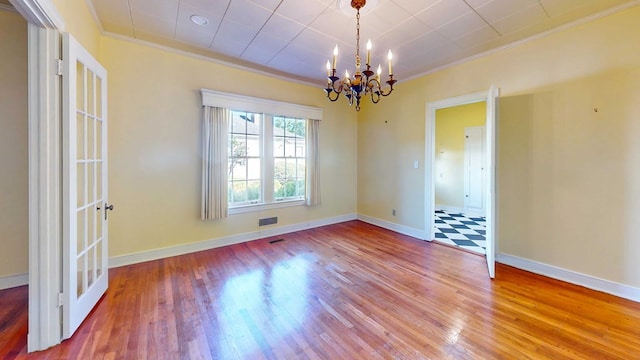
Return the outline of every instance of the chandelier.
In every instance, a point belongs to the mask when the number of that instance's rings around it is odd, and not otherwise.
[[[356,110],[360,111],[360,102],[362,97],[369,95],[374,104],[379,102],[381,97],[390,95],[393,90],[393,85],[398,81],[393,79],[392,62],[392,54],[389,49],[388,57],[389,80],[385,81],[388,86],[383,87],[380,80],[381,68],[379,64],[376,73],[372,72],[370,63],[371,55],[371,40],[367,42],[366,70],[361,72],[360,45],[360,9],[365,6],[367,0],[351,0],[351,7],[356,9],[356,51],[355,56],[356,70],[353,78],[350,77],[348,71],[345,71],[345,75],[343,80],[336,76],[336,66],[338,51],[337,44],[334,49],[333,54],[333,64],[327,61],[326,68],[328,77],[326,91],[327,97],[330,101],[335,102],[343,92],[351,107],[355,98]]]

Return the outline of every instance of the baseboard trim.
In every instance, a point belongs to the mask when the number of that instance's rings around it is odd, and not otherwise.
[[[453,207],[445,205],[436,204],[434,209],[438,209],[443,210],[447,212],[454,213],[459,213],[464,214],[468,216],[478,217],[482,217],[486,216],[483,213],[466,209],[462,208]]]
[[[435,209],[438,210],[443,210],[448,212],[459,213],[464,213],[464,209],[462,208],[455,207],[446,205],[439,204],[435,204]]]
[[[212,239],[199,242],[169,247],[147,251],[111,257],[109,260],[109,267],[112,268],[118,267],[175,256],[226,246],[289,233],[358,219],[354,213],[334,217],[315,220],[296,224],[273,228],[247,233]]]
[[[380,219],[372,217],[366,215],[358,214],[357,217],[358,220],[378,226],[383,228],[416,238],[422,240],[427,240],[427,236],[424,230],[417,229],[410,227],[390,222]]]
[[[499,254],[497,258],[497,262],[545,276],[588,288],[594,290],[603,292],[640,303],[640,288],[638,288],[591,276],[554,266],[506,254]]]
[[[23,273],[25,274],[20,274],[9,276],[0,277],[0,290],[12,288],[25,285],[28,285],[29,279],[28,273]]]

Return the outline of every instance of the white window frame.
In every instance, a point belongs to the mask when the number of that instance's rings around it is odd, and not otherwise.
[[[262,134],[263,139],[268,136],[273,137],[272,128],[272,120],[274,115],[295,118],[322,120],[322,109],[314,107],[235,94],[206,89],[201,89],[203,106],[207,106],[216,107],[245,112],[262,113],[264,116]],[[230,215],[261,211],[271,209],[305,205],[305,199],[274,201],[272,192],[264,192],[268,185],[273,189],[273,178],[270,179],[265,172],[269,164],[262,164],[262,198],[263,202],[256,204],[249,204],[233,207],[229,206],[228,213]],[[264,151],[269,151],[272,159],[273,148],[267,149],[263,141],[263,158],[269,158]],[[271,128],[266,125],[271,123]],[[273,176],[273,170],[269,171]],[[271,194],[268,199],[267,194]]]

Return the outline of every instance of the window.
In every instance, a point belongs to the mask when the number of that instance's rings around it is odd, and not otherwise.
[[[229,127],[228,154],[228,165],[229,169],[228,180],[228,202],[230,207],[261,202],[262,196],[261,174],[262,162],[262,125],[263,123],[261,114],[232,111]]]
[[[274,162],[274,199],[277,201],[287,200],[304,199],[305,193],[306,145],[305,147],[306,125],[306,121],[303,119],[280,117],[274,117],[273,122],[273,146],[274,150],[273,154]]]
[[[304,119],[240,111],[231,111],[231,119],[229,128],[228,155],[229,174],[228,179],[228,204],[230,208],[281,201],[304,200],[306,189],[306,148],[305,144],[306,128],[306,120]]]
[[[318,131],[322,115],[321,109],[305,106],[201,89],[204,110],[203,123],[202,219],[220,219],[230,214],[261,210],[267,208],[297,205],[315,206],[320,204],[320,185],[318,143]]]

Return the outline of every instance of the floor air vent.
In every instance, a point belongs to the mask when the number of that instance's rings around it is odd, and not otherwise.
[[[277,239],[269,241],[270,245],[271,244],[284,241],[286,239],[284,239],[280,238],[282,239]]]

